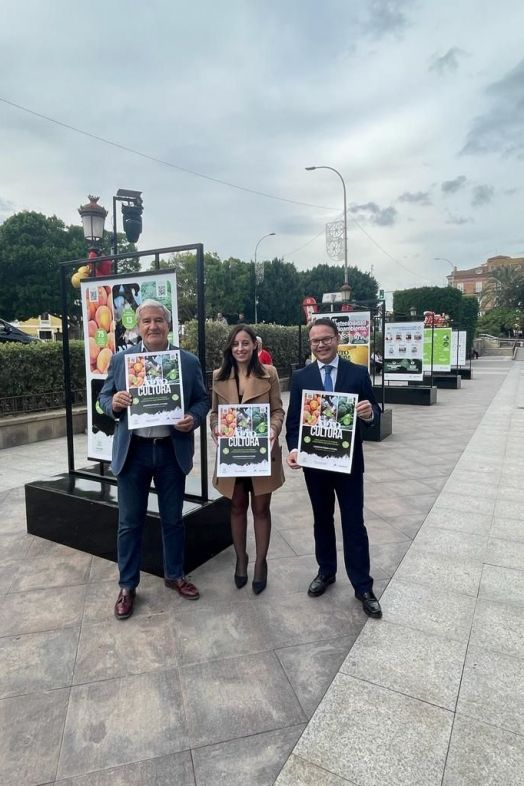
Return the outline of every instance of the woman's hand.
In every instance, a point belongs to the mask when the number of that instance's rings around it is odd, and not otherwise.
[[[217,426],[211,428],[211,436],[215,445],[219,444],[218,443],[219,431]]]

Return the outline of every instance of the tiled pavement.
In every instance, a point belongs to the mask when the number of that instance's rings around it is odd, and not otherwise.
[[[233,587],[234,558],[230,549],[193,573],[203,597],[191,605],[166,590],[159,579],[144,574],[134,617],[123,623],[112,618],[117,575],[113,564],[25,534],[23,482],[59,473],[67,464],[63,439],[0,452],[0,785],[59,784],[71,786],[237,786],[287,785],[475,786],[524,784],[524,518],[521,487],[524,408],[524,364],[491,357],[474,362],[474,378],[457,391],[439,390],[436,407],[394,407],[393,436],[380,444],[366,443],[366,509],[376,587],[383,595],[384,619],[367,622],[341,570],[336,584],[320,599],[308,599],[305,590],[316,570],[309,506],[301,475],[288,473],[286,485],[274,495],[268,589],[260,596]],[[76,441],[79,464],[85,448],[83,438]]]

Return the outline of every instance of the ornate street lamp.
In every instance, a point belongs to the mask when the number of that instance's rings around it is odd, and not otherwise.
[[[85,239],[89,241],[93,247],[98,247],[98,242],[104,237],[104,225],[107,214],[107,210],[102,206],[98,204],[99,196],[88,195],[89,203],[80,207],[78,211],[82,219],[83,229]]]

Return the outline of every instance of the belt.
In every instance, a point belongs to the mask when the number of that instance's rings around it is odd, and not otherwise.
[[[136,440],[153,444],[156,444],[160,442],[164,442],[170,440],[171,438],[170,436],[158,437],[144,437],[136,434],[132,436]]]

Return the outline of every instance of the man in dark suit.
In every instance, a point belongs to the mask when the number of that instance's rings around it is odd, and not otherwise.
[[[141,352],[155,352],[169,349],[168,334],[171,314],[160,302],[146,299],[136,310],[141,343],[114,355],[109,366],[108,375],[100,394],[99,401],[105,413],[117,421],[113,443],[112,470],[118,482],[119,521],[118,534],[118,558],[120,591],[114,610],[117,619],[126,619],[132,614],[136,590],[140,579],[141,543],[151,482],[153,478],[157,492],[162,531],[165,585],[187,599],[196,600],[200,596],[197,588],[184,577],[184,551],[185,533],[182,515],[186,475],[192,470],[194,446],[194,430],[204,423],[209,407],[209,400],[203,381],[200,363],[192,353],[180,350],[184,407],[184,416],[173,426],[153,426],[132,430],[128,430],[127,411],[132,399],[126,388],[125,369],[125,355]]]
[[[380,605],[373,592],[373,580],[370,573],[369,543],[363,517],[363,478],[364,466],[361,434],[357,423],[351,474],[308,468],[304,468],[304,476],[313,510],[315,549],[319,570],[309,587],[308,594],[313,597],[319,596],[335,581],[337,566],[336,541],[334,523],[335,494],[338,500],[341,514],[345,566],[356,596],[362,603],[365,613],[372,617],[382,616]],[[320,317],[309,328],[309,342],[316,361],[293,374],[287,420],[288,465],[293,469],[298,469],[298,445],[302,390],[325,390],[358,394],[357,416],[369,426],[380,414],[367,369],[342,358],[337,353],[339,336],[336,324],[328,318]]]

